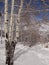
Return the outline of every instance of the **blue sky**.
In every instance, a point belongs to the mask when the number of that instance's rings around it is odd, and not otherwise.
[[[0,2],[0,11],[2,11],[3,13],[4,9],[4,3]]]
[[[36,10],[49,9],[49,7],[47,7],[45,6],[43,9],[42,5],[44,5],[42,1],[43,0],[36,0],[36,3],[35,0],[32,0],[30,5],[31,9],[33,7],[35,7]],[[39,12],[37,16],[36,14],[36,18],[40,20],[41,20],[44,15],[49,15],[49,11],[47,12]],[[5,3],[1,2],[2,0],[0,2],[0,11],[3,12],[4,12],[4,4]],[[29,3],[30,0],[25,0],[24,3],[25,8],[26,7],[26,3]],[[49,6],[49,0],[45,0],[45,3]],[[8,0],[10,6],[11,3],[11,0]],[[19,2],[21,0],[18,0],[18,4]],[[9,10],[10,12],[10,7]],[[48,18],[49,20],[49,17]]]

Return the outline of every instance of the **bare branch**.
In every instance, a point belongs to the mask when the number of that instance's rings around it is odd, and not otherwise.
[[[27,7],[27,9],[30,5],[32,0],[30,0],[29,3],[26,3]]]
[[[45,3],[45,0],[41,0],[45,6],[49,7],[49,5]]]

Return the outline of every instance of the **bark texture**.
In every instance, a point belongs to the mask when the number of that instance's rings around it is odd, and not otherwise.
[[[6,64],[11,65],[15,64],[14,63],[14,59],[13,61],[14,54],[16,43],[13,42],[13,40],[11,44],[10,45],[9,41],[5,41],[6,43]]]

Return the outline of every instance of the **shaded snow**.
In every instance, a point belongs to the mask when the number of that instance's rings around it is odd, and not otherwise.
[[[18,43],[15,49],[14,58],[14,65],[49,65],[49,49],[47,49],[43,47],[42,47],[41,43],[40,45],[33,46],[35,47],[30,48],[26,46],[23,46],[23,44]],[[5,65],[5,58],[6,60],[5,53],[5,43],[3,38],[3,43],[1,44],[0,42],[0,65]]]
[[[26,64],[31,65],[48,65],[49,63],[49,51],[44,49],[43,47],[43,50],[41,45],[37,45],[37,46],[32,47],[34,48],[29,48],[27,49],[28,51],[23,54],[23,52],[21,56],[20,55],[16,61],[15,59],[15,64],[14,65],[18,64],[19,65],[28,65]],[[18,55],[14,56],[17,58],[16,56]],[[29,49],[30,50],[28,50],[28,49]]]

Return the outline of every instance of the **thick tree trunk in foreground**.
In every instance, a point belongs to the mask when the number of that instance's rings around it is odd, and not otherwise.
[[[14,54],[16,43],[12,42],[10,46],[10,43],[6,41],[6,64],[11,65],[15,64],[14,63],[13,59],[14,55]]]

